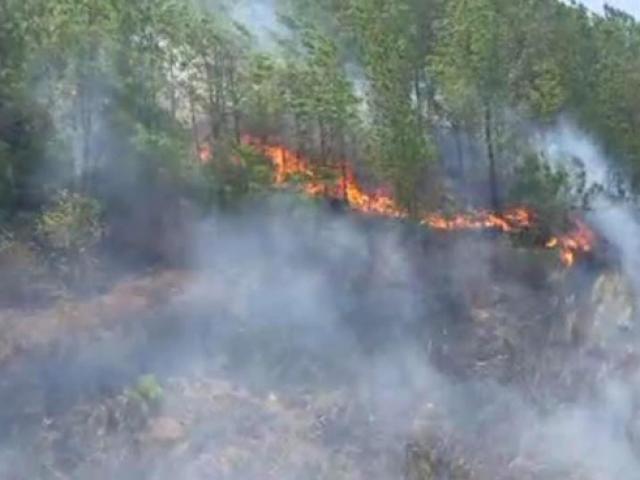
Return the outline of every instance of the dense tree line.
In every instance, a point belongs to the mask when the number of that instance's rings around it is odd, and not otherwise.
[[[236,2],[169,0],[109,0],[0,0],[0,207],[5,215],[40,207],[64,188],[99,198],[110,209],[126,208],[135,194],[158,185],[170,185],[206,205],[228,202],[269,185],[269,174],[257,153],[241,143],[244,134],[283,144],[325,166],[350,160],[370,183],[389,185],[408,211],[437,208],[459,201],[451,191],[452,182],[468,191],[481,184],[488,195],[470,198],[473,203],[490,203],[497,208],[510,199],[543,202],[565,195],[568,175],[549,169],[527,141],[527,126],[549,125],[564,115],[598,138],[616,163],[621,178],[629,179],[628,193],[635,193],[640,185],[640,27],[632,17],[609,7],[601,17],[578,5],[552,0],[282,0],[273,2],[278,15],[271,43],[235,15]],[[215,161],[201,162],[198,153],[207,142]]]

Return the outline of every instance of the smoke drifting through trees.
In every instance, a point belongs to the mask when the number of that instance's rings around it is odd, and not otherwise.
[[[42,201],[43,179],[59,178],[63,184],[88,169],[85,181],[75,181],[93,191],[104,169],[132,168],[131,177],[149,178],[161,166],[187,183],[186,188],[204,203],[246,195],[261,183],[255,171],[227,166],[242,132],[279,139],[323,164],[350,157],[378,182],[390,186],[407,209],[450,207],[452,184],[464,192],[462,204],[508,203],[517,192],[517,167],[528,153],[513,114],[546,121],[561,112],[572,114],[585,129],[596,133],[625,170],[634,175],[637,150],[633,126],[635,96],[633,89],[606,90],[612,85],[632,85],[633,50],[637,36],[636,23],[613,10],[600,18],[552,0],[534,5],[499,4],[498,0],[474,2],[471,9],[456,9],[456,2],[431,1],[421,6],[402,0],[378,8],[374,1],[355,0],[340,4],[293,2],[180,2],[161,0],[132,6],[119,3],[97,7],[78,4],[66,10],[36,0],[6,5],[8,17],[3,44],[17,43],[16,30],[31,48],[7,51],[3,89],[8,118],[22,118],[23,128],[3,128],[5,187],[9,214],[11,202]],[[198,171],[193,152],[204,137],[215,144],[218,163]],[[51,174],[28,181],[42,158],[36,138],[47,143]],[[53,128],[36,125],[29,111],[29,98],[52,115]],[[46,18],[51,28],[22,24],[21,18]],[[464,46],[468,40],[479,48],[464,58]],[[629,62],[614,63],[613,59],[629,57]],[[85,34],[94,36],[90,43],[82,41]],[[28,131],[38,132],[31,143]],[[495,35],[481,41],[488,30]],[[353,69],[359,72],[355,87]]]
[[[443,476],[479,479],[603,477],[630,480],[638,473],[636,377],[618,371],[637,354],[633,308],[607,296],[611,286],[586,264],[560,273],[546,255],[478,234],[451,236],[408,225],[324,212],[323,206],[273,195],[266,158],[241,144],[242,133],[282,141],[325,168],[327,186],[340,159],[351,158],[371,185],[387,185],[409,213],[427,210],[457,211],[461,204],[506,204],[524,199],[547,214],[552,232],[579,203],[566,176],[542,167],[547,159],[531,148],[529,134],[514,117],[546,121],[567,110],[585,128],[600,135],[620,170],[636,176],[638,149],[633,120],[637,104],[632,84],[638,25],[611,11],[602,19],[554,2],[475,1],[462,11],[459,2],[426,1],[281,2],[285,23],[274,25],[274,4],[249,2],[223,10],[191,10],[192,2],[53,2],[0,0],[0,12],[10,14],[0,28],[0,80],[0,127],[3,209],[20,227],[24,211],[60,220],[49,230],[74,239],[96,222],[78,206],[93,204],[83,196],[99,198],[111,259],[188,264],[194,270],[179,294],[167,288],[142,299],[140,312],[112,314],[123,322],[116,325],[91,320],[115,309],[117,302],[82,311],[46,310],[27,325],[20,318],[1,345],[9,351],[0,390],[3,402],[0,476],[24,478],[180,478],[407,478],[422,480]],[[623,269],[636,281],[635,223],[626,208],[610,211],[597,204],[593,219],[622,253]],[[606,172],[592,146],[577,150],[574,133],[559,132],[563,149],[587,162],[587,172]],[[171,417],[169,435],[178,445],[165,451],[145,442],[156,437],[157,414]],[[82,193],[79,203],[44,211],[61,185]],[[148,413],[157,390],[138,376],[153,373],[168,396],[158,412]],[[348,64],[363,76],[357,96]],[[99,243],[93,238],[72,248],[81,253]],[[211,162],[197,157],[206,141]],[[67,322],[90,326],[79,334]],[[277,30],[283,41],[273,43],[269,31]],[[625,283],[612,273],[614,290]],[[456,198],[454,182],[467,198]],[[122,259],[124,246],[135,253]]]
[[[590,138],[565,119],[555,128],[543,133],[544,146],[552,160],[565,163],[578,162],[585,167],[586,181],[589,186],[598,186],[604,190],[605,195],[599,195],[593,203],[590,218],[602,233],[610,244],[615,246],[620,256],[620,263],[629,279],[633,281],[638,294],[640,285],[638,273],[640,226],[638,218],[633,212],[633,207],[622,198],[615,198],[618,190],[629,191],[629,184],[612,175],[611,162],[607,162],[601,148]]]

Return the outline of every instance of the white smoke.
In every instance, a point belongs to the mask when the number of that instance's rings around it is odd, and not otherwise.
[[[276,9],[275,0],[248,1],[238,1],[231,11],[232,18],[245,26],[255,35],[256,39],[255,46],[261,50],[271,50],[276,47],[276,33],[281,32],[282,28],[279,22]]]
[[[595,201],[590,218],[607,241],[616,247],[620,256],[623,270],[636,287],[636,293],[640,295],[640,223],[631,206],[625,203],[614,202],[606,198],[602,197]],[[556,161],[571,161],[576,158],[584,167],[588,185],[601,185],[606,188],[610,182],[610,168],[609,162],[602,150],[592,138],[567,121],[561,121],[558,127],[542,133],[542,147],[546,150],[549,157]]]

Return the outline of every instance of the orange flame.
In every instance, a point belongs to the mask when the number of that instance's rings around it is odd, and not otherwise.
[[[566,266],[571,266],[575,263],[577,255],[591,252],[596,241],[595,235],[583,221],[576,219],[574,222],[574,227],[571,231],[564,235],[559,237],[551,237],[546,244],[546,248],[558,248],[560,251],[561,259]]]
[[[245,137],[244,142],[252,145],[260,150],[271,162],[274,168],[274,183],[278,186],[283,186],[293,179],[300,179],[301,189],[309,195],[344,199],[352,209],[360,212],[395,218],[404,218],[408,216],[408,212],[404,208],[400,207],[394,199],[381,188],[370,192],[361,186],[352,168],[346,164],[339,168],[329,168],[334,178],[328,181],[322,178],[318,167],[314,167],[310,161],[282,146],[275,146],[263,145],[259,142],[249,137]]]
[[[424,218],[421,223],[435,229],[444,230],[473,230],[492,229],[501,231],[507,233],[525,230],[534,225],[534,218],[532,213],[525,208],[520,207],[513,208],[499,214],[487,211],[481,210],[469,213],[458,214],[452,217],[446,217],[440,214],[427,214]]]
[[[299,179],[302,191],[311,196],[321,196],[346,200],[351,209],[358,212],[392,218],[407,218],[410,214],[405,208],[401,207],[393,197],[383,189],[368,191],[359,183],[353,169],[347,164],[331,168],[334,178],[328,181],[321,176],[320,169],[307,159],[280,145],[266,145],[259,141],[247,136],[242,141],[253,146],[263,153],[271,162],[274,168],[274,183],[278,186],[284,186],[292,179]],[[482,210],[448,216],[438,213],[429,213],[424,215],[420,223],[433,229],[450,231],[465,230],[495,230],[506,233],[517,233],[532,228],[536,223],[536,216],[532,211],[524,207],[514,207],[499,213]],[[571,266],[575,263],[577,255],[590,252],[595,242],[595,236],[585,223],[575,220],[573,229],[565,235],[551,237],[544,244],[546,248],[559,250],[560,260],[567,266]]]
[[[277,185],[282,185],[286,183],[288,179],[294,176],[302,176],[307,177],[307,191],[309,185],[315,184],[315,182],[310,181],[315,175],[308,162],[287,150],[283,147],[277,146],[262,146],[263,153],[269,158],[273,165],[275,170],[275,176],[274,180]]]
[[[207,142],[199,147],[198,152],[198,158],[201,164],[205,165],[212,161],[213,155],[212,147]]]

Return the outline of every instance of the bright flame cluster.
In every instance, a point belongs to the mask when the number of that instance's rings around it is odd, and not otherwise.
[[[280,145],[266,145],[250,137],[244,137],[244,143],[252,145],[264,154],[271,162],[274,168],[274,183],[278,186],[284,186],[293,179],[297,179],[302,190],[308,195],[342,199],[355,211],[391,218],[407,218],[410,214],[396,202],[393,196],[381,188],[368,191],[359,183],[353,169],[347,164],[332,168],[333,178],[328,182],[320,173],[321,169],[305,158]],[[536,217],[532,211],[523,207],[516,207],[497,213],[486,210],[480,210],[448,216],[440,213],[427,213],[422,217],[421,224],[433,229],[450,231],[467,230],[495,230],[507,233],[515,233],[524,231],[535,225]],[[595,236],[585,223],[575,220],[573,229],[564,235],[551,237],[544,244],[546,248],[559,250],[561,262],[570,267],[574,264],[578,255],[592,251],[595,240]]]
[[[525,208],[520,207],[507,210],[499,214],[484,210],[480,210],[468,213],[462,213],[449,217],[444,216],[440,214],[427,214],[422,221],[423,224],[435,229],[446,230],[473,230],[492,229],[501,231],[507,233],[524,230],[530,227],[534,224],[533,214]]]
[[[565,265],[571,266],[575,263],[577,254],[591,252],[596,241],[593,231],[583,222],[579,220],[574,220],[574,227],[570,232],[564,235],[551,237],[546,244],[546,248],[556,248],[560,250],[561,259]]]

